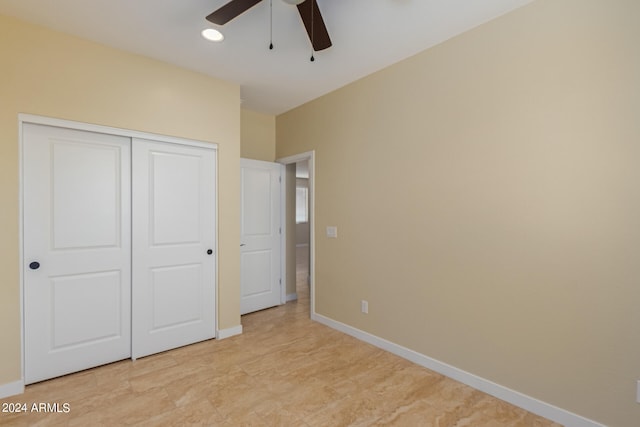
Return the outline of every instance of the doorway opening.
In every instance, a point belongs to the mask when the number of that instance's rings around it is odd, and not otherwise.
[[[308,297],[311,319],[315,318],[315,294],[314,265],[315,255],[314,232],[314,160],[315,152],[311,151],[288,157],[277,159],[278,163],[284,164],[286,168],[285,177],[285,194],[282,211],[283,215],[282,223],[285,224],[286,242],[285,256],[286,274],[286,302],[296,300],[302,304]]]
[[[297,296],[308,294],[310,281],[309,274],[309,240],[310,236],[309,219],[309,185],[308,160],[295,162],[295,175],[296,179],[295,196],[295,241],[296,247],[295,251],[296,269],[296,292]]]

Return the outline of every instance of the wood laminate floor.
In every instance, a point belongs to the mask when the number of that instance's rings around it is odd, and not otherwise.
[[[298,300],[279,307],[243,316],[244,334],[219,341],[211,340],[137,360],[119,362],[29,386],[24,394],[1,400],[0,403],[27,403],[29,411],[34,403],[49,403],[68,404],[69,413],[0,413],[0,425],[13,426],[43,425],[97,426],[139,425],[144,426],[192,425],[231,426],[342,426],[346,425],[449,426],[558,426],[549,421],[310,320],[309,315],[309,295],[305,271],[298,272]]]

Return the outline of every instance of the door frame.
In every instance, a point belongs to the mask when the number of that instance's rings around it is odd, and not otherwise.
[[[315,297],[315,150],[276,159],[276,162],[286,165],[293,164],[302,161],[308,161],[309,169],[309,270],[310,292],[310,316],[312,320],[316,320]],[[286,242],[286,235],[287,231],[286,224],[286,194],[283,193],[281,214],[282,216],[281,222],[283,225],[283,242]],[[286,251],[283,246],[283,271],[286,272]],[[285,182],[283,187],[286,193],[286,172],[285,175]],[[283,284],[283,292],[285,292],[286,285]]]
[[[21,353],[20,361],[21,367],[21,379],[18,386],[12,389],[24,393],[25,381],[25,329],[24,306],[24,276],[23,272],[24,262],[24,185],[23,181],[24,165],[24,144],[23,125],[28,123],[56,127],[127,137],[131,139],[145,139],[174,144],[212,149],[218,152],[218,144],[214,143],[126,129],[74,121],[24,113],[18,113],[19,187],[19,283],[20,289],[19,302]],[[215,219],[215,304],[216,310],[214,318],[214,327],[217,338],[220,334],[219,327],[219,312],[218,308],[219,296],[218,286],[219,280],[219,250],[218,179],[216,179],[214,187],[215,195],[214,205]],[[218,158],[216,154],[216,172],[218,168]]]

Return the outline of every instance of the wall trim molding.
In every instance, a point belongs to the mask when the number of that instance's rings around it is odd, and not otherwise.
[[[0,399],[1,399],[21,394],[23,394],[25,389],[24,383],[23,379],[18,381],[16,381],[0,385]]]
[[[286,294],[286,302],[288,302],[293,301],[298,299],[297,294],[297,293]]]
[[[311,318],[313,320],[382,349],[455,380],[533,413],[563,425],[575,427],[607,427],[599,423],[506,387],[430,357],[369,333],[317,313],[312,313]]]
[[[243,333],[243,327],[241,324],[230,328],[222,329],[217,330],[216,335],[216,339],[220,340],[231,337],[237,335],[239,335]]]

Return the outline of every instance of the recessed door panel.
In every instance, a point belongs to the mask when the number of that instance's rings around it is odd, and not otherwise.
[[[271,185],[271,176],[272,170],[270,169],[244,167],[242,171],[242,190],[243,194],[242,201],[242,236],[269,236],[274,234],[273,226],[280,221],[273,221],[274,207],[272,203],[273,196]]]
[[[57,277],[51,278],[52,305],[51,310],[52,343],[51,348],[54,352],[71,346],[86,345],[95,342],[120,338],[123,329],[120,303],[121,299],[122,279],[119,271],[113,271]]]
[[[177,327],[190,323],[203,321],[202,303],[199,297],[202,293],[202,264],[163,267],[152,269],[151,285],[153,296],[153,320],[152,333],[167,328]]]
[[[252,297],[273,292],[273,284],[271,279],[272,275],[272,250],[264,250],[262,251],[256,251],[242,254],[242,264],[245,268],[245,273],[242,277],[242,297]]]
[[[24,280],[25,356],[25,380],[27,384],[130,357],[131,351],[131,330],[130,165],[130,140],[124,137],[30,124],[23,126]]]
[[[51,139],[52,160],[51,171],[53,228],[53,248],[58,250],[71,249],[85,249],[103,247],[118,247],[120,243],[121,197],[121,147],[56,139]]]
[[[199,243],[201,238],[200,220],[199,215],[202,210],[200,204],[201,185],[200,178],[202,174],[201,156],[159,151],[151,151],[150,156],[150,193],[152,208],[149,212],[153,233],[151,242],[155,245]]]

